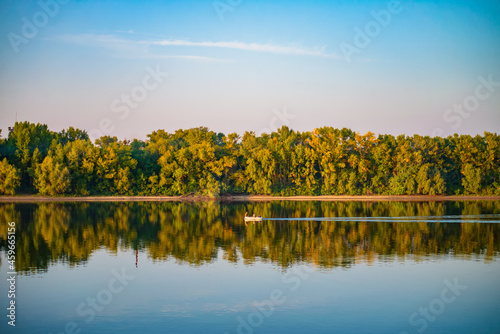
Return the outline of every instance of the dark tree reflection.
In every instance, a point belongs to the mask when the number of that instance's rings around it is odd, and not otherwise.
[[[7,222],[17,222],[16,267],[18,272],[26,274],[46,270],[54,263],[63,262],[73,266],[85,264],[93,252],[101,248],[115,254],[119,248],[128,251],[135,257],[136,252],[146,252],[153,261],[173,259],[195,265],[210,263],[221,254],[224,261],[250,263],[257,261],[270,262],[284,268],[300,263],[311,263],[322,268],[347,267],[363,262],[389,261],[410,259],[421,262],[430,257],[445,254],[452,256],[480,257],[488,261],[498,258],[500,247],[500,224],[482,223],[375,222],[361,219],[356,221],[324,221],[274,220],[245,225],[242,219],[246,211],[272,218],[342,217],[393,217],[500,214],[500,202],[345,202],[277,202],[224,204],[216,202],[182,203],[169,202],[89,203],[0,204],[0,248],[6,250]]]

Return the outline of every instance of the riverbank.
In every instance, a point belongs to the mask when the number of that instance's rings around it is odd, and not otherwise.
[[[224,195],[217,198],[197,195],[177,196],[99,196],[77,197],[57,197],[32,195],[30,196],[0,196],[0,203],[27,203],[50,202],[144,202],[148,201],[157,202],[188,202],[211,201],[238,202],[299,201],[370,201],[374,202],[379,201],[411,201],[415,202],[452,201],[500,201],[500,196],[472,196],[468,195],[460,196],[445,196],[415,195],[382,195],[336,196],[331,195],[313,196],[278,196],[256,195]]]

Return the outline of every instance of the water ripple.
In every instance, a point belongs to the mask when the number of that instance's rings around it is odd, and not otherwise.
[[[333,222],[399,222],[412,223],[416,222],[437,223],[500,223],[500,214],[486,214],[482,215],[456,215],[434,216],[417,216],[395,217],[313,217],[307,218],[303,217],[293,218],[263,218],[263,220],[272,221],[310,221]]]

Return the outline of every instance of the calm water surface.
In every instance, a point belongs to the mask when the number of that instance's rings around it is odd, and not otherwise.
[[[438,203],[380,202],[286,202],[229,204],[209,203],[72,203],[0,204],[0,271],[1,333],[325,333],[500,333],[500,202],[461,202]],[[16,222],[16,328],[7,325],[8,290],[7,222]],[[269,218],[261,222],[244,224],[243,217],[246,211]]]

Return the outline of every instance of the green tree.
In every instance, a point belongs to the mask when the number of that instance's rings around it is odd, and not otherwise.
[[[53,132],[48,129],[47,125],[43,124],[33,124],[35,123],[25,122],[16,122],[12,130],[9,134],[8,143],[7,141],[8,150],[13,156],[11,160],[21,173],[21,187],[26,191],[32,191],[34,173],[33,174],[30,170],[34,164],[32,158],[34,153],[37,148],[42,159],[48,154],[48,151],[55,136]]]
[[[130,143],[130,150],[131,158],[137,161],[136,168],[131,170],[131,174],[130,176],[135,182],[133,192],[142,195],[153,195],[157,194],[159,190],[158,179],[158,175],[160,170],[157,163],[159,156],[153,152],[149,147],[149,143],[135,139]]]
[[[389,194],[389,182],[394,170],[394,152],[396,149],[396,138],[391,135],[378,135],[377,145],[373,148],[371,157],[374,174],[372,178],[372,192],[379,194]]]
[[[500,136],[494,133],[484,132],[484,138],[486,143],[484,167],[484,174],[485,189],[489,194],[500,195]]]
[[[68,168],[57,162],[50,156],[47,156],[40,165],[37,166],[35,173],[35,186],[40,194],[52,196],[62,194],[68,190],[70,186],[70,174]]]
[[[95,177],[94,173],[95,169],[96,159],[98,155],[98,149],[88,140],[79,139],[68,142],[64,147],[65,164],[68,168],[71,176],[71,188],[73,194],[85,196],[89,195],[95,191]]]
[[[13,165],[9,164],[5,157],[0,163],[0,193],[3,194],[14,195],[16,190],[20,184],[20,177],[19,172]]]
[[[71,127],[69,127],[68,130],[63,129],[62,131],[56,134],[57,140],[64,147],[67,143],[72,142],[78,140],[89,140],[89,137],[86,131]]]
[[[130,194],[133,187],[130,170],[134,169],[137,165],[137,161],[131,157],[131,148],[128,141],[120,141],[115,137],[104,136],[96,140],[96,143],[99,147],[95,161],[95,165],[96,189],[99,194]]]
[[[479,194],[481,189],[481,181],[482,177],[480,169],[476,168],[471,164],[466,164],[462,172],[464,176],[462,180],[462,183],[465,193],[470,194]]]
[[[246,192],[253,194],[271,195],[272,191],[273,179],[275,175],[276,162],[272,156],[272,152],[267,146],[269,139],[269,134],[263,134],[259,137],[256,136],[254,132],[246,132],[243,136],[240,150],[240,154],[242,157],[243,172],[239,180],[244,187]]]
[[[444,181],[439,170],[438,170],[431,164],[428,163],[421,166],[416,176],[417,190],[418,194],[429,195],[444,194],[446,189]]]
[[[340,130],[329,127],[322,127],[313,131],[311,140],[309,142],[310,146],[316,151],[317,165],[319,173],[319,178],[321,186],[321,194],[327,195],[346,194],[352,190],[353,192],[356,182],[356,175],[351,175],[352,168],[357,164],[357,160],[354,156],[349,162],[349,157],[354,151],[355,137],[355,133],[349,129],[344,128]]]

